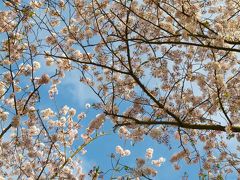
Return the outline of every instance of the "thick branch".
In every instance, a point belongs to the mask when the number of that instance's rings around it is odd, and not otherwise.
[[[127,119],[134,121],[132,122],[120,123],[115,125],[115,129],[116,128],[120,126],[126,126],[135,124],[144,125],[166,125],[170,126],[183,128],[188,129],[204,130],[208,130],[221,131],[226,132],[226,126],[215,124],[207,124],[187,123],[183,123],[183,121],[180,125],[178,122],[172,121],[141,121],[137,119],[132,117],[128,117],[123,115],[114,115],[116,116]],[[240,132],[240,126],[232,126],[231,128],[232,132]],[[106,113],[109,115],[113,115],[115,114],[110,114]]]

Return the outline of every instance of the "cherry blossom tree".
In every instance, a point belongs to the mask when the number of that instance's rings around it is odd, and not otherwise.
[[[120,138],[136,143],[148,136],[160,143],[170,147],[176,144],[180,147],[170,160],[176,170],[180,169],[180,162],[184,160],[187,165],[199,163],[201,166],[199,175],[203,178],[206,173],[219,179],[229,173],[240,174],[239,142],[240,138],[239,111],[240,101],[240,65],[239,57],[240,33],[239,16],[240,6],[237,0],[201,0],[197,1],[179,0],[73,0],[49,0],[35,1],[3,0],[0,23],[1,41],[1,75],[0,85],[1,107],[0,111],[1,127],[0,135],[1,143],[0,164],[2,177],[11,177],[39,179],[69,178],[85,178],[76,155],[81,151],[91,142],[104,135],[105,130],[100,127],[107,121],[113,122],[113,130]],[[101,112],[92,120],[82,134],[78,133],[82,129],[80,120],[87,119],[88,110],[79,113],[68,104],[58,109],[56,101],[59,87],[70,70],[78,72],[80,83],[87,84],[98,97],[99,102],[85,105]],[[137,158],[135,167],[122,166],[132,178],[156,176],[156,171],[146,164],[144,158]],[[118,159],[130,155],[130,151],[117,145],[116,152],[110,157],[116,160],[116,165],[121,165]],[[42,105],[43,97],[47,90],[50,101],[56,104],[56,110]],[[96,179],[101,172],[96,166],[91,172],[92,179]],[[158,167],[166,160],[161,157],[150,162]],[[153,149],[146,147],[146,159],[152,159]],[[45,72],[46,67],[53,69],[52,74]],[[74,142],[78,143],[78,149],[73,147]],[[228,146],[231,141],[236,146]]]

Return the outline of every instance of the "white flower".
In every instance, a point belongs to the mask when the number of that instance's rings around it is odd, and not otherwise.
[[[69,137],[71,138],[75,138],[78,133],[78,130],[76,129],[71,129],[69,132]]]
[[[38,135],[40,133],[40,129],[35,126],[31,126],[29,130],[29,135],[31,136]]]
[[[127,156],[129,156],[131,154],[130,150],[126,149],[125,151],[121,146],[117,145],[119,146],[116,146],[115,151],[116,149],[116,153],[120,154],[122,157]]]
[[[146,155],[145,155],[147,159],[152,159],[153,153],[154,150],[152,148],[148,148],[146,151]]]
[[[72,107],[69,111],[69,115],[72,116],[74,116],[76,114],[76,110],[73,108]]]
[[[122,147],[118,145],[117,147],[116,145],[115,151],[116,149],[116,153],[121,154],[122,150],[123,151]]]
[[[131,151],[127,149],[124,151],[125,156],[129,156],[131,153]]]
[[[40,69],[41,65],[39,62],[35,61],[33,63],[33,70],[36,71],[36,70]]]
[[[52,66],[54,62],[54,59],[51,57],[46,57],[46,63],[45,61],[46,66]]]
[[[152,160],[152,164],[156,166],[160,167],[162,163],[164,163],[166,161],[165,158],[161,157],[157,160]]]
[[[77,49],[74,53],[74,58],[78,59],[82,59],[83,58],[83,54],[78,50]]]
[[[125,126],[121,126],[123,127],[120,127],[118,132],[120,137],[128,138],[130,134],[130,133],[126,127]]]
[[[85,106],[86,109],[89,109],[91,106],[88,102]]]
[[[54,117],[55,115],[53,111],[49,108],[46,109],[41,111],[41,112],[43,119],[48,119],[50,117]]]
[[[86,114],[84,112],[80,112],[82,113],[78,114],[78,119],[81,120],[85,118],[86,118]]]
[[[87,142],[91,141],[92,138],[87,134],[81,134],[81,138],[83,139],[85,143],[89,143]]]
[[[64,105],[60,112],[62,113],[60,114],[66,115],[69,110],[69,107],[66,105]]]
[[[6,121],[8,117],[9,113],[5,111],[2,111],[4,110],[0,108],[0,118],[2,121]]]

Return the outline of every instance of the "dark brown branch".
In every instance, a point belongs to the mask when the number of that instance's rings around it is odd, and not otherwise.
[[[120,123],[115,125],[115,129],[121,126],[126,126],[135,124],[144,125],[166,125],[174,127],[178,127],[188,129],[205,130],[210,130],[221,131],[226,132],[226,126],[215,124],[207,124],[187,123],[183,123],[179,124],[178,122],[172,121],[152,121],[141,121],[135,118],[122,115],[116,114],[112,114],[106,113],[107,115],[111,115],[116,116],[122,118],[128,119],[132,121],[134,122],[132,122]],[[232,132],[240,132],[240,126],[232,126],[231,128]]]

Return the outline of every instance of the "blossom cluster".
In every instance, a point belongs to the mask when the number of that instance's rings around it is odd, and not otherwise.
[[[36,1],[12,0],[0,2],[1,61],[0,86],[0,160],[0,178],[18,177],[18,179],[42,179],[59,177],[65,179],[84,178],[80,159],[75,156],[78,152],[86,153],[85,146],[97,138],[103,129],[106,118],[111,121],[120,138],[133,143],[144,141],[146,136],[157,142],[177,151],[170,159],[175,169],[179,170],[182,159],[188,165],[199,163],[201,168],[217,177],[239,169],[240,165],[238,153],[240,149],[237,143],[233,143],[236,151],[227,147],[230,141],[240,141],[239,112],[240,98],[239,43],[240,27],[239,2],[232,0],[184,1],[149,0],[117,1],[104,0],[100,1],[70,0]],[[62,87],[70,71],[78,74],[78,83],[87,85],[100,100],[92,105],[86,104],[86,112],[78,109],[58,105],[60,90],[62,88],[64,96],[69,96],[67,89]],[[152,161],[154,150],[148,147],[144,158],[136,159],[136,167],[129,170],[136,179],[142,175],[154,176],[158,173],[145,163],[151,161],[152,165],[161,166],[166,160],[161,157]],[[88,123],[88,127],[82,127],[90,108],[96,109],[99,114]],[[117,145],[116,152],[121,157],[130,156],[130,151]],[[75,144],[81,144],[76,151]]]

